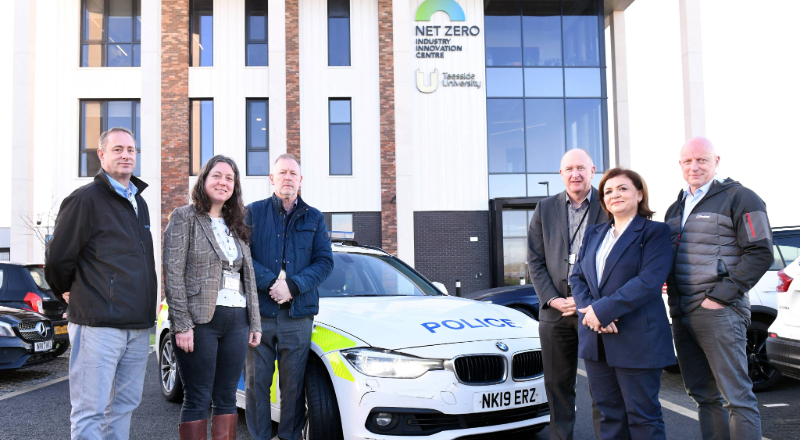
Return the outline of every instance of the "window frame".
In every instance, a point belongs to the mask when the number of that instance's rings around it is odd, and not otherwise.
[[[108,53],[109,17],[110,5],[112,0],[102,0],[104,9],[102,29],[103,35],[102,40],[85,40],[86,8],[86,2],[89,0],[81,0],[81,18],[78,51],[78,68],[96,68],[141,67],[141,34],[137,40],[136,35],[136,23],[137,17],[142,17],[136,15],[137,11],[141,13],[141,0],[131,0],[131,41],[118,44],[130,44],[132,52],[130,57],[131,61],[131,66],[108,66]],[[86,45],[97,45],[101,45],[102,49],[100,66],[83,66],[83,47]],[[136,66],[134,54],[137,49],[133,46],[138,46],[139,58],[140,63]]]
[[[266,152],[269,156],[270,148],[269,123],[269,98],[246,98],[246,144],[245,167],[245,176],[257,176],[261,177],[265,176],[269,176],[271,168],[271,164],[269,160],[267,162],[267,174],[250,174],[249,163],[250,152]],[[253,148],[251,144],[251,129],[250,125],[251,117],[251,104],[254,102],[263,102],[266,107],[265,121],[267,136],[266,149],[257,148]]]
[[[189,12],[188,17],[189,21],[188,25],[189,27],[188,42],[189,58],[188,67],[214,67],[214,46],[215,42],[214,33],[214,9],[213,0],[208,0],[211,4],[211,11],[210,15],[212,19],[212,31],[211,58],[211,64],[204,66],[198,63],[198,65],[193,65],[194,60],[192,46],[193,45],[192,38],[194,26],[194,15],[196,6],[195,4],[197,0],[189,0]]]
[[[269,26],[268,22],[269,18],[268,0],[245,0],[245,66],[250,67],[268,67],[269,65],[268,56],[267,59],[267,64],[250,66],[248,56],[248,49],[251,44],[263,44],[267,46],[267,54],[269,54],[269,38],[268,34]],[[250,15],[249,14],[252,3],[258,1],[263,2],[265,10],[264,40],[250,39]]]
[[[135,138],[137,133],[136,112],[136,106],[137,102],[141,107],[141,100],[137,98],[127,98],[104,99],[87,98],[79,100],[79,129],[78,168],[77,173],[79,178],[93,178],[95,175],[90,175],[88,168],[86,177],[81,175],[81,155],[84,153],[94,152],[95,156],[97,153],[97,149],[93,149],[83,148],[86,144],[85,139],[85,126],[86,122],[85,113],[85,103],[90,102],[101,102],[102,123],[100,131],[102,133],[113,127],[109,127],[108,106],[108,102],[123,102],[128,101],[131,105],[131,128],[136,146],[137,157],[141,157],[141,144],[140,140]],[[141,164],[137,159],[137,165],[140,171],[138,175],[134,171],[133,176],[137,177],[141,177]],[[99,139],[94,141],[99,142]]]
[[[336,0],[326,0],[326,19],[327,33],[326,37],[327,41],[327,67],[352,67],[352,24],[351,22],[352,10],[351,0],[346,0],[348,5],[347,10],[347,17],[331,16],[331,10],[330,5],[331,1],[338,1]],[[332,18],[347,18],[348,22],[348,60],[346,65],[331,65],[331,46],[330,23]]]
[[[352,118],[353,112],[352,98],[348,97],[328,97],[328,116],[329,134],[328,138],[329,168],[329,176],[353,176],[353,116]],[[347,174],[343,173],[333,173],[332,166],[332,147],[331,143],[332,135],[331,130],[334,125],[350,125],[350,137],[349,141],[350,155],[350,173]],[[332,101],[348,101],[350,105],[349,106],[350,114],[349,123],[331,122],[331,118],[330,105]]]
[[[350,212],[339,212],[335,213],[331,213],[331,226],[330,224],[331,231],[342,232],[349,232],[354,233],[355,226],[354,221],[354,213]],[[349,216],[350,220],[351,230],[349,231],[341,231],[337,229],[334,229],[334,216]]]
[[[200,115],[201,121],[201,137],[199,149],[200,161],[197,172],[193,171],[192,166],[194,158],[193,147],[194,132],[193,127],[193,102],[199,102],[208,101],[212,103],[212,157],[214,156],[215,145],[213,144],[215,135],[215,119],[214,98],[189,98],[189,119],[188,123],[189,131],[189,176],[197,176],[205,163],[202,160],[202,115]]]

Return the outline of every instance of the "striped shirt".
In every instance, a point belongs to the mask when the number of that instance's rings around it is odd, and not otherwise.
[[[589,208],[589,198],[591,195],[591,189],[589,193],[576,210],[573,206],[567,193],[566,198],[568,217],[569,239],[575,238],[568,250],[570,254],[579,254],[587,224],[589,219],[585,219],[581,224],[581,219],[586,215]],[[569,264],[569,268],[568,275],[571,275],[575,265]]]
[[[603,241],[598,249],[596,256],[596,264],[598,280],[603,280],[603,273],[605,266],[605,262],[613,247],[630,224],[633,217],[619,228],[619,233],[615,238],[614,233],[616,229],[614,224],[612,224],[604,238]]]

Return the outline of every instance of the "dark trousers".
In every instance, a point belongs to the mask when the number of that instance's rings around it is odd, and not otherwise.
[[[184,399],[180,417],[181,423],[207,419],[209,408],[213,405],[213,415],[233,414],[237,412],[236,401],[236,390],[245,362],[248,343],[249,329],[246,308],[217,306],[212,319],[209,323],[194,325],[194,350],[188,353],[176,346],[174,334],[171,336],[178,367],[184,388]]]
[[[685,316],[673,318],[672,329],[680,367],[686,390],[697,403],[701,434],[705,440],[761,439],[761,423],[757,399],[752,389],[752,382],[748,374],[746,343],[747,320],[730,307],[719,309],[707,309],[699,307]]]
[[[310,346],[313,323],[313,317],[291,318],[287,309],[281,309],[275,318],[261,317],[262,337],[260,346],[248,349],[245,373],[246,393],[246,419],[249,431],[254,440],[268,440],[272,439],[271,396],[270,390],[274,379],[276,358],[278,363],[280,395],[280,420],[278,430],[278,437],[283,440],[296,440],[300,438],[305,420],[304,377]]]
[[[584,360],[590,387],[594,401],[602,415],[600,431],[602,440],[666,440],[665,427],[658,396],[661,384],[661,368],[651,369],[617,368],[609,366],[605,360],[597,361]]]
[[[545,388],[550,412],[549,439],[554,440],[572,440],[576,413],[576,389],[578,358],[578,316],[567,316],[555,322],[540,321],[539,326],[539,332],[543,358]],[[597,437],[600,438],[600,412],[593,402],[592,412],[593,424]]]

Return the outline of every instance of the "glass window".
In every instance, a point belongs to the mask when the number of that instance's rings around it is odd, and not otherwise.
[[[503,238],[503,245],[504,281],[504,285],[520,285],[522,280],[527,280],[528,269],[527,264],[527,239],[523,238]]]
[[[566,99],[566,131],[567,149],[581,148],[589,152],[594,161],[597,173],[602,173],[604,169],[603,138],[601,104],[601,99]]]
[[[247,175],[256,176],[265,176],[269,175],[269,137],[268,100],[252,99],[247,99],[247,114]]]
[[[531,174],[527,174],[527,185],[528,197],[545,197],[556,194],[565,190],[566,189],[556,168],[556,172],[548,169],[549,173]],[[596,181],[591,183],[596,186]]]
[[[785,268],[786,265],[790,264],[795,260],[800,257],[800,236],[774,236],[773,241],[773,246],[775,249],[775,262],[769,270],[779,270]]]
[[[563,74],[563,69],[559,68],[526,68],[524,73],[525,77],[525,97],[564,97]]]
[[[378,296],[441,296],[442,294],[416,272],[392,257],[339,252],[333,252],[333,269],[330,275],[319,287],[319,297]]]
[[[561,16],[559,0],[522,0],[522,23],[524,66],[562,66],[561,33]]]
[[[92,177],[99,171],[101,167],[97,152],[100,135],[105,131],[111,128],[119,127],[128,129],[133,133],[137,151],[136,164],[133,175],[140,176],[141,147],[139,142],[140,128],[140,100],[81,100],[80,105],[80,134],[79,157],[79,177]]]
[[[524,174],[518,174],[514,175],[506,174],[489,174],[489,195],[490,199],[501,197],[522,197],[526,196],[526,178]]]
[[[213,0],[191,0],[190,9],[190,66],[194,67],[207,66],[213,66]]]
[[[564,73],[565,85],[565,95],[568,97],[601,97],[601,81],[599,68],[566,68]]]
[[[328,66],[351,66],[350,53],[350,4],[349,0],[328,0]]]
[[[598,4],[596,0],[563,0],[563,28],[564,66],[599,66],[599,34],[598,27],[599,21]]]
[[[81,59],[81,67],[140,67],[141,13],[140,0],[82,0],[82,4]]]
[[[487,68],[487,97],[523,97],[523,74],[522,69],[510,68]]]
[[[245,7],[246,18],[245,19],[246,31],[246,66],[268,66],[268,0],[246,0]]]
[[[525,132],[527,151],[527,172],[554,172],[559,170],[561,158],[565,152],[564,113],[564,101],[560,99],[525,99],[526,128]]]
[[[207,99],[192,99],[190,102],[190,153],[191,175],[197,175],[202,167],[214,154],[214,121],[213,100]]]
[[[353,213],[341,214],[331,214],[331,231],[346,232],[353,232]]]
[[[521,14],[520,3],[516,0],[494,0],[485,3],[485,12],[484,23],[486,59],[486,67],[497,66],[522,66]]]
[[[489,173],[516,173],[525,171],[525,149],[523,103],[523,99],[487,99],[487,106],[489,169]]]
[[[351,118],[351,99],[329,99],[329,156],[330,166],[329,171],[331,175],[352,175],[352,141]]]

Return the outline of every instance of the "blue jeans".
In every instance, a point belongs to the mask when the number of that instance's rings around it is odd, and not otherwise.
[[[71,435],[73,439],[129,439],[131,413],[141,402],[145,374],[149,351],[149,329],[128,330],[105,327],[94,327],[69,323],[68,328],[72,349],[70,357],[69,372],[70,399],[72,406],[70,419],[71,423]]]
[[[213,415],[233,414],[237,412],[236,401],[236,389],[244,367],[248,344],[249,329],[246,308],[216,306],[213,318],[209,323],[195,325],[193,330],[194,338],[194,350],[188,353],[177,347],[173,333],[171,336],[178,367],[184,386],[184,398],[180,419],[181,423],[207,419],[209,408],[213,405]]]

